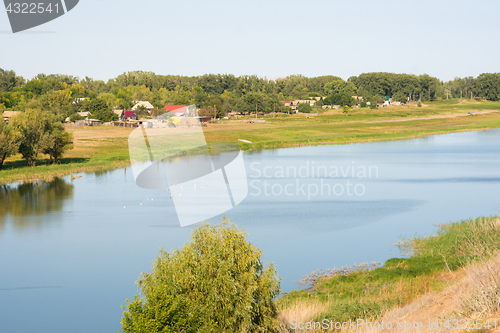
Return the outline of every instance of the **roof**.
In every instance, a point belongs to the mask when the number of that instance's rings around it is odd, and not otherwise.
[[[154,107],[150,102],[146,101],[137,101],[135,105],[132,108],[132,110],[136,110],[140,105],[144,106],[147,109],[153,109]]]
[[[135,112],[133,111],[124,111],[124,116],[125,118],[129,118],[135,115]]]
[[[113,110],[113,112],[119,116],[121,116],[122,115],[124,111],[122,110]]]
[[[89,112],[77,112],[80,116],[85,117],[89,115],[91,113]]]
[[[185,113],[187,105],[165,105],[164,108],[167,111],[173,111],[177,113]]]
[[[9,118],[21,112],[19,111],[4,111],[3,113],[3,117],[5,118]]]

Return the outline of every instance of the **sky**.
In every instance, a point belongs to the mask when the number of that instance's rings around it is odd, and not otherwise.
[[[308,0],[269,0],[265,1],[215,0],[141,0],[81,0],[75,8],[57,19],[23,32],[12,34],[6,11],[0,9],[0,68],[12,70],[28,79],[40,73],[73,75],[82,78],[89,77],[106,81],[125,72],[136,70],[151,71],[157,74],[193,76],[214,73],[241,75],[256,75],[273,79],[295,74],[308,76],[335,75],[345,79],[366,72],[386,72],[420,74],[426,73],[445,81],[458,77],[475,76],[487,72],[500,72],[500,19],[500,1],[426,0],[413,1],[403,0]]]

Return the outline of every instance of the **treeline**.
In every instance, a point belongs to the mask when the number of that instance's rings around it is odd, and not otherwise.
[[[73,139],[72,134],[66,131],[58,117],[50,112],[45,112],[29,109],[24,112],[13,116],[7,125],[3,120],[0,120],[0,170],[2,169],[5,159],[11,155],[18,153],[25,159],[29,166],[35,166],[40,154],[47,154],[50,158],[51,163],[57,164],[60,158],[68,149],[72,149]]]
[[[300,75],[294,75],[273,80],[254,76],[236,76],[229,74],[209,74],[194,77],[167,75],[158,75],[154,73],[140,71],[125,73],[106,82],[86,77],[82,79],[67,75],[50,75],[40,74],[29,81],[11,71],[0,69],[0,109],[13,110],[37,109],[51,111],[62,118],[69,116],[77,119],[76,112],[89,111],[93,113],[93,117],[105,121],[117,119],[111,108],[130,109],[135,101],[149,101],[160,111],[165,104],[193,104],[209,115],[220,116],[232,111],[245,113],[254,112],[288,112],[282,101],[323,97],[319,104],[352,104],[357,102],[351,96],[363,96],[365,101],[383,101],[387,96],[402,102],[421,100],[425,101],[450,98],[467,98],[476,97],[495,101],[500,99],[499,85],[500,81],[500,74],[482,74],[476,78],[471,77],[457,78],[447,83],[426,74],[420,75],[385,73],[365,73],[350,78],[346,81],[336,76],[323,76],[311,78]]]

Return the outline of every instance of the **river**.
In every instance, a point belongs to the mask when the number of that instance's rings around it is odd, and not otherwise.
[[[410,140],[333,146],[316,146],[244,152],[243,156],[248,183],[248,195],[244,201],[224,214],[247,231],[249,240],[262,250],[264,262],[273,262],[282,278],[282,291],[301,288],[294,282],[314,270],[371,261],[383,262],[389,258],[401,255],[395,244],[402,237],[433,234],[439,224],[480,216],[498,214],[500,205],[500,129],[439,135]],[[135,184],[132,172],[129,168],[109,172],[85,174],[75,180],[69,177],[36,184],[11,184],[0,188],[0,331],[12,333],[23,332],[119,332],[123,305],[137,293],[135,282],[143,271],[149,271],[160,247],[175,248],[188,241],[192,226],[181,228],[169,191],[142,189]],[[208,220],[213,224],[222,220],[220,215]]]

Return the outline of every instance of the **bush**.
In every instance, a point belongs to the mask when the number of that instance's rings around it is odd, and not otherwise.
[[[419,100],[417,103],[417,107],[421,107],[422,105],[421,101]]]
[[[350,111],[350,107],[347,105],[346,104],[343,108],[343,113],[348,114]]]
[[[298,111],[302,113],[311,113],[312,109],[312,107],[307,103],[299,103],[298,107]]]
[[[122,320],[122,332],[234,332],[273,331],[277,324],[277,312],[274,300],[280,291],[278,278],[273,263],[265,269],[260,260],[261,252],[245,239],[245,232],[239,229],[224,217],[222,224],[213,226],[204,223],[192,231],[191,242],[170,253],[162,249],[154,264],[152,273],[143,273],[138,282],[140,296],[135,296],[133,302],[129,301]]]
[[[78,121],[76,120],[81,120],[86,119],[77,113],[75,113],[70,116],[70,121],[73,122]]]

